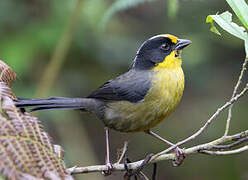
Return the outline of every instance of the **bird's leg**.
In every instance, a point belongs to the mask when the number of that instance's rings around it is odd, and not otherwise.
[[[182,164],[183,160],[185,159],[185,155],[182,149],[178,147],[177,146],[174,150],[176,154],[176,159],[173,163],[174,166],[178,166]],[[154,137],[167,144],[170,146],[174,146],[174,144],[158,135],[150,130],[148,130],[144,132]]]
[[[109,148],[109,130],[106,126],[105,128],[105,132],[106,144],[106,159],[105,164],[106,162],[107,170],[102,172],[104,173],[103,174],[106,176],[111,174],[111,171],[113,168],[112,164],[110,163]]]

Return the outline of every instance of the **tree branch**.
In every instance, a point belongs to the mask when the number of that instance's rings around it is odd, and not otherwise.
[[[248,150],[248,145],[245,146],[238,149],[233,150],[229,151],[211,151],[209,150],[214,150],[217,145],[220,145],[224,143],[229,143],[233,141],[233,140],[237,140],[238,136],[240,140],[241,139],[248,137],[248,130],[247,130],[240,133],[230,136],[225,136],[210,142],[192,147],[184,150],[185,155],[189,155],[199,153],[203,153],[213,155],[218,155],[235,154],[240,153],[246,150]],[[107,170],[107,169],[106,165],[97,165],[95,166],[79,167],[75,167],[67,169],[70,174],[77,174],[88,173],[99,172]],[[176,156],[175,153],[171,153],[167,154],[163,154],[157,157],[155,157],[156,155],[153,156],[151,161],[148,163],[153,163],[165,160],[175,160]],[[113,171],[125,171],[124,164],[115,163],[114,165],[113,163]],[[144,160],[141,160],[128,164],[128,168],[131,169],[135,169],[139,167],[143,161]]]

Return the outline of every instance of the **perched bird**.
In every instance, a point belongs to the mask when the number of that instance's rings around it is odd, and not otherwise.
[[[181,66],[182,62],[181,57],[181,53],[183,48],[191,44],[191,40],[179,39],[175,36],[168,34],[161,34],[153,37],[144,42],[138,50],[131,69],[127,72],[105,83],[85,98],[74,98],[54,97],[46,99],[30,99],[18,98],[15,103],[17,107],[24,108],[31,107],[31,111],[65,109],[76,109],[93,113],[102,120],[105,126],[106,140],[106,166],[111,169],[109,157],[109,128],[122,132],[144,132],[151,135],[160,140],[172,146],[173,144],[159,136],[150,130],[168,117],[173,112],[180,101],[184,90],[184,74]]]

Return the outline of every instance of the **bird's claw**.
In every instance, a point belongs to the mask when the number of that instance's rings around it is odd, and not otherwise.
[[[176,157],[175,161],[174,159],[173,162],[173,166],[180,166],[183,162],[185,158],[186,157],[184,152],[183,149],[182,149],[178,147],[177,146],[174,150]]]
[[[129,169],[128,167],[128,163],[132,163],[131,162],[126,156],[124,159],[124,165],[126,172],[124,176],[124,178],[128,180],[133,176],[134,176],[136,180],[141,174],[141,172],[145,165],[147,164],[154,154],[150,154],[146,156],[146,157],[138,168],[134,170],[133,169]]]
[[[113,166],[111,163],[106,163],[107,169],[107,170],[102,171],[102,174],[105,176],[111,175],[112,174]]]

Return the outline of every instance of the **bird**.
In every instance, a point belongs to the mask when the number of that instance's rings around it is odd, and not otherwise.
[[[190,40],[182,39],[170,34],[160,34],[150,38],[143,43],[138,50],[131,66],[127,72],[117,77],[106,82],[87,96],[80,98],[54,97],[43,99],[37,99],[19,98],[15,99],[16,106],[20,108],[31,108],[31,111],[52,110],[64,109],[77,110],[94,114],[102,121],[105,127],[106,145],[106,165],[109,171],[112,167],[109,152],[109,130],[112,129],[121,132],[129,133],[140,132],[144,132],[171,146],[174,144],[155,133],[151,129],[167,118],[175,109],[179,103],[183,94],[184,88],[184,73],[182,67],[182,50],[192,43]]]

